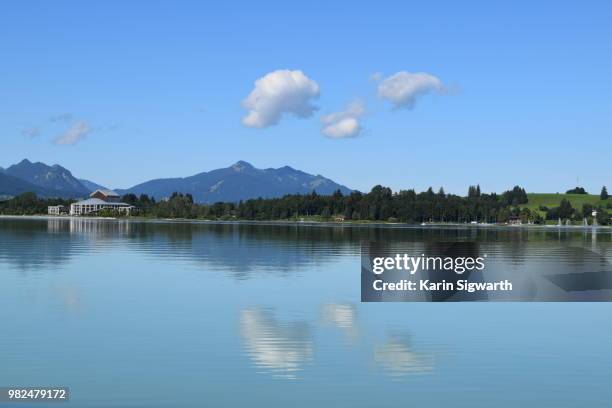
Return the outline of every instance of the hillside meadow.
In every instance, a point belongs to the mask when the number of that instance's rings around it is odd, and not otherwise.
[[[521,205],[521,207],[525,207],[531,210],[537,210],[544,216],[544,211],[539,211],[540,206],[544,206],[550,208],[559,206],[562,199],[567,199],[571,204],[573,208],[580,209],[582,208],[583,204],[591,204],[594,206],[602,205],[605,209],[608,204],[612,205],[612,198],[605,200],[601,200],[599,195],[587,194],[573,194],[551,193],[527,193],[528,201],[526,204]]]

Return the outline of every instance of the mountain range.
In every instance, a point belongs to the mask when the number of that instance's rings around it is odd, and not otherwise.
[[[0,198],[5,198],[15,196],[27,192],[33,192],[40,196],[48,197],[55,196],[54,192],[48,190],[39,186],[37,186],[26,181],[9,175],[4,173],[2,169],[0,169]]]
[[[81,178],[77,179],[82,185],[90,191],[92,192],[99,189],[109,189],[106,187],[91,181],[84,179],[79,179]]]
[[[20,162],[0,171],[0,195],[5,196],[13,196],[25,192],[33,192],[40,196],[47,197],[82,197],[86,196],[91,192],[85,186],[74,177],[70,171],[57,164],[50,166],[40,162],[33,163],[26,159]]]
[[[231,202],[261,197],[265,198],[280,197],[287,194],[307,194],[313,191],[325,195],[339,190],[344,194],[350,193],[351,189],[322,176],[309,174],[289,167],[259,169],[244,161],[239,161],[231,166],[182,178],[164,178],[151,180],[126,189],[115,189],[120,194],[134,193],[138,195],[147,194],[159,200],[168,197],[174,192],[191,194],[197,203],[211,203],[220,201]],[[68,170],[57,164],[51,166],[39,162],[33,163],[26,159],[5,169],[0,168],[0,196],[12,196],[30,191],[44,197],[84,198],[91,192],[104,187],[92,181],[77,178]]]
[[[307,194],[313,191],[323,195],[331,194],[338,189],[344,194],[351,193],[350,189],[320,175],[314,175],[286,166],[279,168],[259,169],[244,161],[239,161],[229,167],[200,173],[189,177],[157,179],[146,182],[124,190],[115,190],[121,194],[132,193],[139,195],[144,193],[159,199],[169,197],[174,191],[192,194],[194,201],[202,203],[211,203],[220,201],[231,202],[253,198],[264,197],[264,198],[279,197],[288,194]]]

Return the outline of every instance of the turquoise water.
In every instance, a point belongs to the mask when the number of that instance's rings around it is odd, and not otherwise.
[[[398,228],[335,226],[161,223],[76,219],[0,219],[0,386],[69,386],[72,401],[51,406],[98,407],[303,407],[322,406],[345,407],[608,407],[612,398],[612,303],[360,303],[360,244],[361,240],[421,241],[433,238],[467,237],[475,239],[511,271],[557,263],[568,264],[583,262],[575,248],[584,246],[610,262],[612,251],[610,232],[548,229]]]

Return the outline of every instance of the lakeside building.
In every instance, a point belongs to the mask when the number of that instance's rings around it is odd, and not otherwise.
[[[522,221],[520,217],[518,216],[510,216],[508,222],[508,224],[513,225],[522,225]]]
[[[90,194],[90,198],[71,204],[70,209],[70,215],[84,215],[95,214],[104,209],[109,209],[128,214],[135,210],[135,207],[129,204],[121,202],[118,194],[111,190],[107,190],[99,189]]]
[[[59,205],[55,205],[57,206],[48,206],[48,214],[51,215],[61,215],[68,214],[69,210],[67,206]]]

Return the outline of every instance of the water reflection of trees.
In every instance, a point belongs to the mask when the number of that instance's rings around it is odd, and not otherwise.
[[[17,269],[22,271],[46,268],[50,269],[61,266],[71,259],[74,240],[70,234],[60,233],[49,229],[49,223],[45,220],[22,220],[0,219],[0,261],[5,262]]]
[[[517,266],[557,250],[561,255],[556,262],[580,262],[583,253],[568,253],[563,248],[569,246],[588,247],[604,257],[609,259],[611,236],[610,231],[599,232],[593,241],[593,234],[580,230],[549,228],[493,228],[445,227],[407,228],[352,225],[319,225],[270,223],[266,224],[232,223],[150,222],[126,220],[101,220],[81,218],[22,219],[2,218],[0,222],[0,258],[23,269],[59,265],[69,261],[73,255],[87,251],[120,248],[156,257],[184,259],[214,268],[227,270],[237,278],[247,278],[254,269],[286,273],[308,266],[320,266],[336,260],[338,255],[359,255],[361,241],[424,243],[431,241],[477,241],[482,251],[492,253]]]

